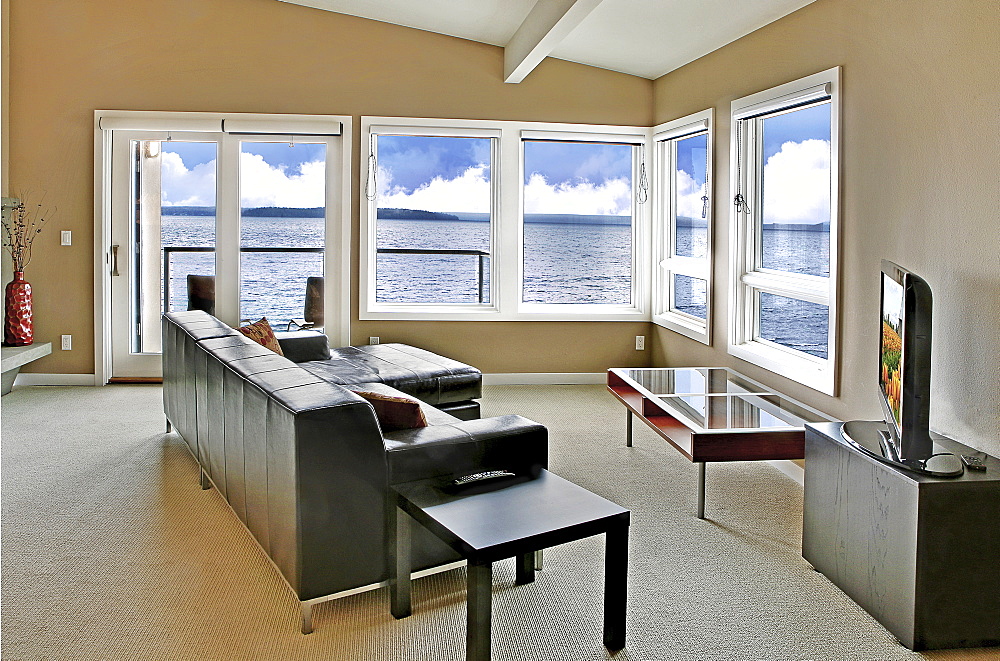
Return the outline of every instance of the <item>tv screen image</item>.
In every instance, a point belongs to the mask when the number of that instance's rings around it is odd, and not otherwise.
[[[882,280],[881,373],[880,384],[883,395],[898,431],[902,424],[901,412],[902,396],[901,374],[902,370],[902,321],[904,292],[902,286],[883,273]]]

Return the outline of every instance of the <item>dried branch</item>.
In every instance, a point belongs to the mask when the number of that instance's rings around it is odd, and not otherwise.
[[[40,203],[29,208],[22,196],[10,209],[10,213],[3,218],[3,245],[12,258],[13,271],[23,271],[25,267],[31,260],[33,242],[48,220],[52,212],[46,208]]]

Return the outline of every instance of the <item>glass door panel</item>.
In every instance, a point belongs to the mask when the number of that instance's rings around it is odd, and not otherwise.
[[[295,326],[323,327],[323,250],[325,242],[327,144],[323,143],[241,141],[239,157],[240,216],[240,321],[256,321],[265,316],[272,326],[280,330]]]
[[[161,349],[159,317],[164,312],[199,308],[214,314],[216,168],[217,142],[133,140],[131,146],[133,165],[133,191],[130,282],[132,310],[131,349],[132,353],[159,353]]]

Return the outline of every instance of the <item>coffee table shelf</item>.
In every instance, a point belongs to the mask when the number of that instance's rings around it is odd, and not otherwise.
[[[697,517],[704,518],[706,462],[762,460],[791,460],[804,458],[804,427],[806,423],[825,422],[833,419],[820,412],[772,390],[735,371],[724,368],[700,367],[696,368],[613,368],[608,371],[608,390],[625,405],[627,412],[626,446],[632,446],[633,417],[637,417],[699,468]]]

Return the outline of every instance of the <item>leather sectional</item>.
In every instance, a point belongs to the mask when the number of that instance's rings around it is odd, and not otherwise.
[[[163,388],[166,419],[184,439],[203,470],[203,487],[210,479],[274,563],[303,606],[303,632],[310,630],[309,607],[317,602],[385,582],[389,576],[388,529],[389,485],[430,477],[457,476],[484,470],[505,470],[534,475],[547,466],[547,429],[518,415],[478,419],[481,376],[474,368],[407,345],[335,348],[325,360],[325,336],[294,334],[279,340],[290,358],[322,358],[296,363],[257,344],[205,312],[188,310],[163,316]],[[429,427],[383,432],[371,405],[351,388],[391,394],[406,393],[421,400]],[[420,527],[413,532],[413,571],[454,563],[459,556]]]

